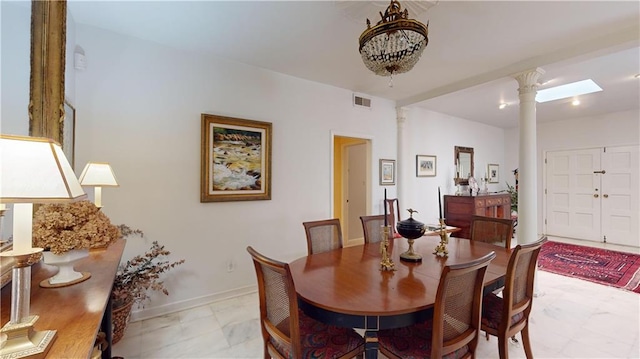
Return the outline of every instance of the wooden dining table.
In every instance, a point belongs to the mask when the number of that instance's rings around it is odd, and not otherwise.
[[[485,277],[485,291],[495,289],[503,284],[511,251],[495,245],[458,238],[450,238],[447,247],[449,252],[447,257],[438,257],[432,253],[441,238],[433,236],[425,236],[415,240],[413,249],[422,255],[422,262],[401,261],[399,255],[409,247],[405,238],[390,239],[389,254],[395,265],[395,271],[380,271],[380,243],[367,244],[348,247],[302,257],[289,264],[301,308],[308,316],[325,323],[345,327],[365,329],[365,359],[377,358],[378,351],[377,330],[407,326],[425,320],[432,314],[441,273],[444,266],[472,261],[494,251],[496,256],[489,265]]]

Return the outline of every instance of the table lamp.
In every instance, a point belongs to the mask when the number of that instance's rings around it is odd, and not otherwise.
[[[45,356],[55,338],[56,330],[34,331],[34,325],[39,316],[29,315],[31,278],[31,264],[28,258],[44,249],[32,247],[32,233],[33,203],[46,203],[69,202],[87,198],[59,144],[50,139],[0,134],[0,203],[13,203],[13,250],[0,253],[4,257],[13,257],[15,262],[12,272],[11,320],[3,326],[0,333],[7,335],[7,340],[0,349],[0,357],[18,358],[35,355]]]
[[[112,169],[108,163],[88,162],[82,172],[79,179],[81,186],[94,186],[94,203],[98,208],[102,208],[101,199],[102,198],[101,191],[102,187],[105,186],[117,187],[119,186]]]

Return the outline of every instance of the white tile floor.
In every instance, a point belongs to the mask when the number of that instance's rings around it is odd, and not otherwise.
[[[568,358],[640,358],[640,294],[634,293],[589,282],[539,271],[537,275],[539,296],[535,298],[530,320],[530,332],[534,355],[537,359]],[[122,340],[114,346],[112,354],[128,359],[149,358],[263,358],[262,341],[258,320],[259,316],[257,293],[226,300],[168,315],[131,323]],[[496,338],[492,337],[488,341],[481,337],[476,358],[498,358]],[[509,354],[511,358],[525,358],[523,348],[517,344],[509,344]],[[577,242],[612,249],[638,253],[638,249],[593,243]],[[565,239],[553,238],[558,241],[573,242]]]

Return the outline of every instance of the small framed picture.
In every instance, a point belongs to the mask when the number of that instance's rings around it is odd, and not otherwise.
[[[388,159],[379,159],[380,175],[380,185],[395,185],[395,165],[396,161]]]
[[[488,164],[488,182],[491,183],[499,183],[499,165],[497,164]]]
[[[416,155],[416,177],[432,177],[436,176],[436,156],[428,155]]]

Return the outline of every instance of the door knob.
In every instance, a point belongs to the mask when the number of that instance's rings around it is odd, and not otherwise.
[[[600,196],[598,194],[594,194],[593,196],[594,198],[598,198]]]
[[[604,194],[603,196],[604,198],[608,198],[608,194]]]

